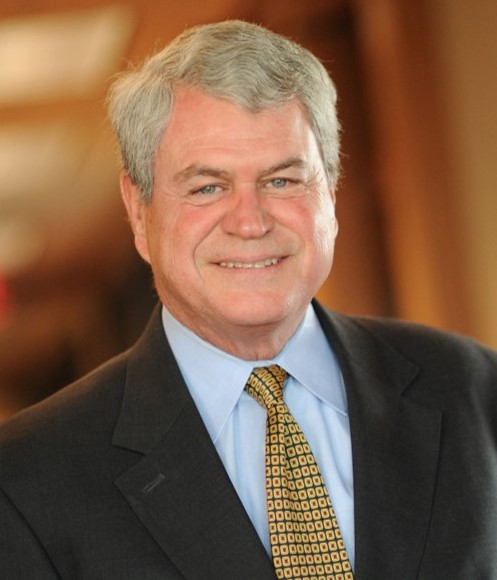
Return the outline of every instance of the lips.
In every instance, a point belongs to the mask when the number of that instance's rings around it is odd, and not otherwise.
[[[222,268],[231,269],[260,269],[270,267],[277,264],[282,260],[279,258],[271,258],[269,259],[261,260],[252,262],[232,261],[225,261],[218,263]]]

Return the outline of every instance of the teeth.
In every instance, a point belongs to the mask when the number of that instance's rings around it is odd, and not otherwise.
[[[238,262],[221,262],[220,265],[221,267],[230,269],[234,268],[241,269],[258,269],[267,267],[275,265],[279,262],[280,259],[274,258],[272,259],[268,259],[250,263]]]

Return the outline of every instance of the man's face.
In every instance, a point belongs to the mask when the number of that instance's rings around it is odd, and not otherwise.
[[[143,258],[151,264],[158,293],[162,301],[176,318],[196,333],[223,349],[244,356],[233,344],[245,337],[273,333],[286,341],[296,329],[309,302],[330,271],[337,228],[334,213],[334,194],[327,182],[316,140],[304,113],[296,101],[254,114],[241,109],[228,101],[212,97],[191,88],[177,93],[169,124],[165,130],[155,164],[153,199],[147,207],[139,201],[137,189],[125,175],[122,184],[124,197],[134,230],[137,249]]]

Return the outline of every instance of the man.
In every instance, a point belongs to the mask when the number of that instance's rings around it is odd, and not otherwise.
[[[253,580],[317,578],[384,580],[497,579],[497,493],[496,416],[497,355],[467,339],[397,322],[357,319],[326,311],[312,299],[330,271],[337,227],[334,210],[339,153],[334,87],[322,65],[308,51],[260,27],[235,21],[189,29],[138,70],[127,73],[111,89],[110,111],[124,161],[121,188],[139,254],[150,264],[161,303],[136,346],[41,404],[18,415],[0,430],[0,577],[8,579]]]

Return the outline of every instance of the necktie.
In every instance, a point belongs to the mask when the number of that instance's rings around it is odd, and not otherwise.
[[[254,367],[245,387],[248,393],[267,409],[266,442],[266,487],[268,519],[272,556],[277,578],[281,580],[353,580],[353,575],[348,557],[328,493],[316,462],[305,436],[283,400],[283,387],[287,375],[284,369],[275,364],[268,367]]]

